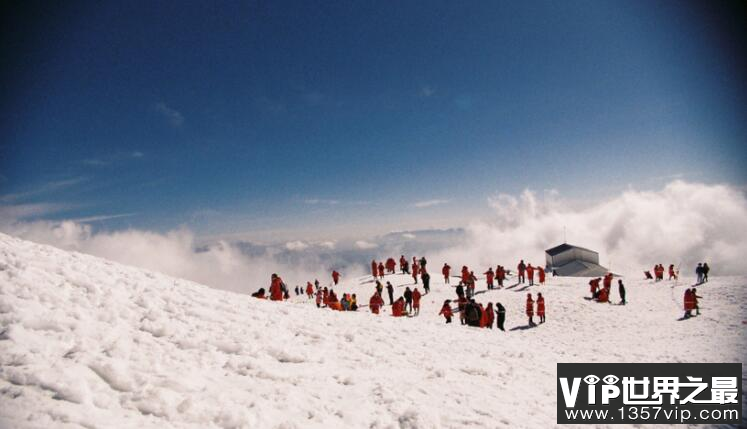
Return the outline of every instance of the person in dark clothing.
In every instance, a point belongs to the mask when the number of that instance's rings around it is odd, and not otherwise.
[[[426,267],[427,262],[425,257],[424,256],[419,260],[420,266],[420,267],[424,272]]]
[[[260,288],[258,291],[250,295],[253,297],[263,299],[265,298],[265,294],[266,292],[264,288]]]
[[[376,291],[381,297],[383,290],[383,286],[380,281],[377,280],[376,283]]]
[[[702,282],[708,282],[708,274],[710,269],[707,263],[703,263],[702,270],[702,274],[703,274],[702,278]]]
[[[421,275],[421,279],[423,283],[425,294],[428,294],[430,291],[430,287],[429,283],[430,279],[430,275],[426,272],[424,270]]]
[[[470,301],[465,307],[465,321],[468,326],[476,327],[480,327],[480,321],[482,316],[482,312],[478,304],[474,300],[470,300]]]
[[[621,299],[620,304],[625,306],[626,302],[626,292],[625,288],[621,279],[619,279],[618,282],[619,288],[619,292]]]
[[[457,297],[463,297],[464,295],[464,288],[462,282],[460,282],[456,288],[456,291]]]
[[[387,290],[390,302],[390,306],[394,304],[393,295],[394,288],[390,282],[387,282]]]
[[[501,331],[505,331],[504,325],[505,319],[506,310],[504,306],[499,302],[497,302],[496,305],[496,316],[497,326]]]
[[[386,285],[386,289],[390,299],[390,305],[394,305],[392,304],[396,301],[393,298],[393,294],[394,290],[393,285],[389,282],[387,280]]]
[[[518,273],[518,283],[525,283],[525,275],[526,265],[522,259],[518,265],[517,267]]]
[[[413,299],[412,292],[409,287],[406,287],[406,289],[403,295],[405,299],[405,308],[409,314],[412,310],[412,303]]]
[[[695,271],[696,272],[697,280],[697,284],[701,284],[703,281],[703,268],[701,263],[698,263],[698,264]]]

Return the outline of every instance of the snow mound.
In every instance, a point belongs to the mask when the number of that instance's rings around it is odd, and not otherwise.
[[[701,288],[703,316],[681,321],[681,297],[690,279],[656,284],[628,279],[628,306],[598,304],[582,299],[589,291],[583,279],[549,279],[547,286],[511,286],[499,291],[478,289],[478,302],[501,301],[508,309],[506,332],[444,324],[437,314],[444,299],[453,297],[453,289],[434,276],[431,293],[423,298],[420,317],[394,319],[388,313],[372,316],[365,307],[355,314],[320,310],[302,296],[283,303],[262,301],[81,254],[71,253],[0,234],[0,427],[237,428],[377,428],[546,427],[556,422],[556,362],[744,362],[747,348],[744,331],[745,278],[715,278]],[[527,292],[543,291],[547,302],[547,324],[528,329],[522,306]],[[370,278],[345,280],[338,290],[357,294],[360,302],[367,302],[373,288]],[[413,279],[406,276],[389,275],[399,296]]]

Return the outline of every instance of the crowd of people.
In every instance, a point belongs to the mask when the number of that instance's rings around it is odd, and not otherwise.
[[[395,289],[391,282],[384,283],[386,274],[395,274],[397,266],[394,257],[380,262],[373,260],[371,266],[375,289],[368,302],[371,313],[379,314],[386,305],[391,306],[391,315],[397,317],[420,315],[421,298],[430,292],[430,278],[425,257],[413,257],[411,262],[402,255],[399,260],[400,273],[412,275],[414,283],[413,288],[406,286],[401,296],[395,299]],[[506,307],[500,302],[481,304],[474,299],[478,277],[467,266],[463,266],[455,290],[456,298],[445,300],[438,314],[444,317],[447,324],[451,323],[455,313],[459,313],[461,325],[493,329],[494,323],[497,329],[505,331]],[[356,294],[342,293],[339,297],[332,287],[322,287],[316,279],[313,284],[308,281],[305,289],[296,285],[294,291],[297,296],[306,295],[309,300],[315,300],[316,307],[342,311],[357,311],[360,306]],[[611,303],[611,293],[614,274],[608,273],[603,277],[595,278],[589,281],[591,295],[589,299],[601,303]],[[535,273],[540,286],[545,283],[545,269],[520,260],[517,266],[517,285],[526,283],[530,286],[534,285]],[[268,297],[265,289],[261,288],[251,295],[257,298],[281,301],[290,298],[287,286],[277,274],[272,274]],[[536,301],[528,292],[525,311],[530,328],[537,325],[534,320],[535,314],[539,319],[539,323],[545,323],[546,309],[543,293],[537,293]],[[483,273],[487,290],[501,289],[510,271],[498,264],[495,269],[490,267]],[[684,299],[685,318],[690,318],[694,309],[699,316],[698,297],[696,288],[687,288]],[[699,263],[696,270],[698,284],[708,282],[708,263]],[[663,280],[665,271],[663,264],[657,264],[654,268],[655,277],[646,272],[647,276],[657,281]],[[622,279],[617,279],[620,306],[626,304],[626,290]],[[450,284],[451,266],[444,262],[442,272],[445,284]],[[679,272],[671,263],[668,269],[669,280],[677,280]],[[338,286],[342,274],[334,269],[331,274],[333,286]],[[422,283],[423,292],[416,286]],[[456,308],[451,307],[456,300]],[[385,295],[388,299],[388,305],[385,300]]]

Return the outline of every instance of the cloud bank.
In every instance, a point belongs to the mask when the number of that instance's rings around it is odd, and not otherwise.
[[[367,273],[369,260],[401,255],[426,255],[434,268],[446,261],[453,266],[467,264],[479,270],[497,264],[513,267],[520,257],[534,264],[544,264],[544,249],[562,243],[565,226],[568,242],[599,251],[601,262],[619,273],[636,276],[656,263],[679,265],[689,274],[697,262],[708,261],[715,275],[747,274],[742,256],[747,254],[747,200],[743,189],[725,185],[709,185],[675,181],[658,191],[628,191],[603,201],[581,207],[560,198],[558,194],[526,191],[517,196],[501,194],[487,199],[493,213],[483,221],[474,223],[463,229],[398,232],[376,237],[353,239],[349,243],[292,241],[266,247],[245,242],[218,241],[203,246],[191,230],[183,228],[161,233],[133,229],[121,231],[95,231],[81,220],[57,222],[6,218],[0,221],[0,230],[21,238],[81,252],[199,282],[210,286],[240,292],[251,292],[268,284],[270,273],[280,273],[291,287],[316,278],[327,284],[332,267],[340,270],[349,278]],[[23,214],[23,210],[14,210],[7,205],[1,212]]]

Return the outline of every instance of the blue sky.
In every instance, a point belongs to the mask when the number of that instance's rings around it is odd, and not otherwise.
[[[165,230],[185,225],[206,236],[237,233],[272,235],[371,230],[457,225],[487,210],[486,197],[498,192],[555,189],[568,198],[603,198],[629,186],[656,188],[671,178],[742,185],[747,181],[745,147],[747,127],[743,20],[730,9],[716,10],[699,3],[642,1],[502,2],[356,2],[235,2],[218,4],[135,2],[80,3],[55,9],[31,5],[4,13],[0,136],[0,204],[36,218],[93,220],[98,227]]]

